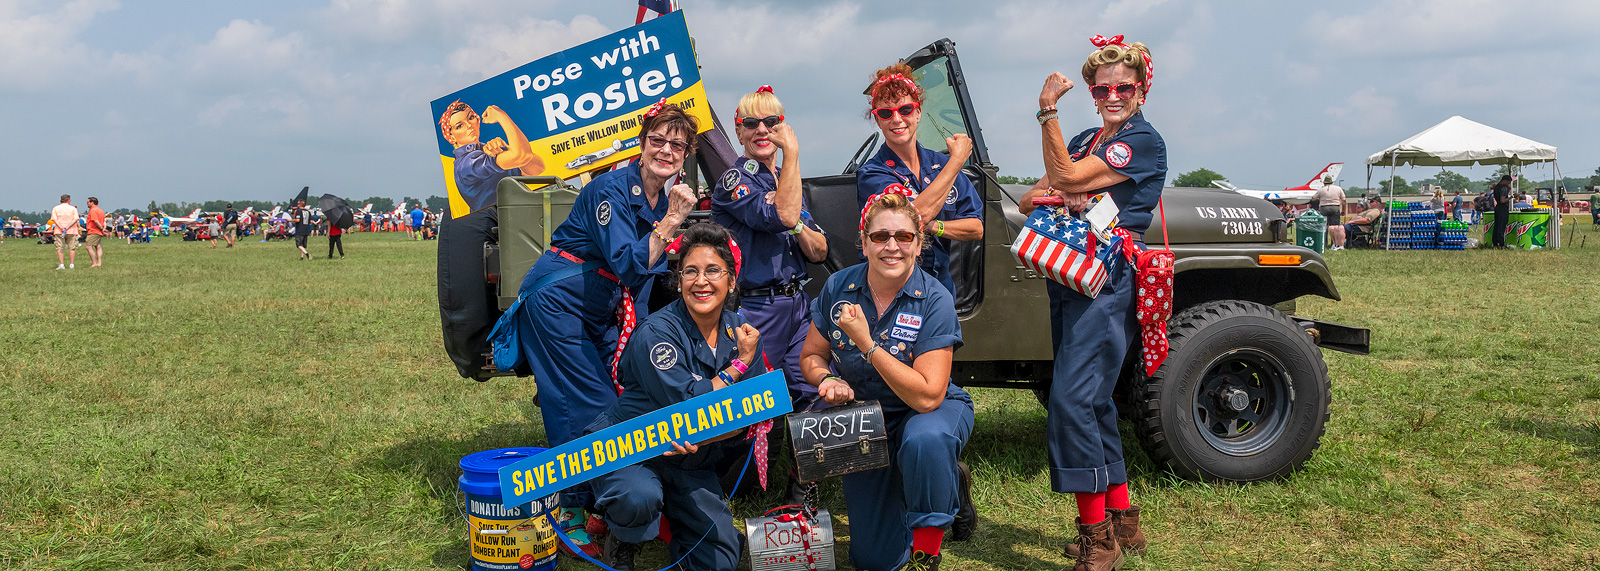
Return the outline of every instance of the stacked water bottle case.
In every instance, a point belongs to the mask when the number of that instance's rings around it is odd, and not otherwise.
[[[1460,222],[1440,220],[1440,213],[1434,210],[1426,203],[1409,203],[1397,201],[1389,204],[1390,208],[1388,230],[1389,248],[1397,250],[1466,250],[1468,226]]]

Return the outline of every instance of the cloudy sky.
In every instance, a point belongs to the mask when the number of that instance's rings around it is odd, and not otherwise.
[[[1591,133],[1600,115],[1600,45],[1593,33],[1600,2],[1577,0],[1540,2],[1452,0],[1323,3],[1145,0],[1123,2],[981,1],[947,2],[777,2],[682,0],[714,107],[725,115],[740,94],[765,83],[775,87],[801,140],[805,175],[836,174],[871,129],[861,92],[872,71],[942,36],[956,41],[994,162],[1004,175],[1035,176],[1042,172],[1034,112],[1041,79],[1057,69],[1075,77],[1094,34],[1125,34],[1152,47],[1158,74],[1145,114],[1167,139],[1171,176],[1205,166],[1248,188],[1279,188],[1303,183],[1328,162],[1347,161],[1343,184],[1365,186],[1364,157],[1455,114],[1559,147],[1565,176],[1588,176],[1600,162],[1600,143]],[[302,186],[352,197],[444,194],[429,101],[516,66],[633,24],[636,3],[623,0],[550,1],[346,0],[251,2],[157,2],[0,0],[0,126],[13,135],[0,141],[0,208],[45,210],[61,192],[99,195],[109,208],[211,198],[284,200]],[[1098,124],[1082,88],[1067,95],[1062,116],[1070,131]],[[1423,179],[1438,169],[1401,169],[1401,177]],[[1481,180],[1489,166],[1464,172]],[[1529,175],[1548,178],[1548,166]]]

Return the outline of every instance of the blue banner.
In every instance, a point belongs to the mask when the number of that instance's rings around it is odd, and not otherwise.
[[[496,183],[505,176],[551,175],[568,179],[639,155],[639,117],[650,106],[664,98],[697,118],[702,133],[712,127],[710,112],[683,10],[678,11],[539,59],[440,98],[430,104],[453,219],[496,204]]]
[[[560,445],[527,459],[502,467],[499,474],[503,504],[509,508],[558,492],[573,485],[658,456],[673,449],[671,442],[699,442],[792,412],[785,375],[780,371],[773,371],[655,411]]]

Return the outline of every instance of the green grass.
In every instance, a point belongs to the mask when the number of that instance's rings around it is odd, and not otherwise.
[[[145,246],[107,242],[107,267],[56,271],[53,248],[17,239],[0,245],[0,427],[0,569],[459,569],[468,563],[464,528],[454,508],[458,458],[476,450],[543,443],[531,382],[505,378],[482,384],[458,378],[442,350],[433,276],[434,244],[359,233],[347,239],[348,260],[297,262],[292,245],[247,241],[232,251],[169,239]],[[1127,438],[1134,501],[1142,505],[1151,550],[1127,569],[1600,569],[1600,237],[1583,217],[1568,241],[1588,246],[1551,252],[1335,252],[1328,256],[1344,301],[1301,299],[1301,314],[1373,329],[1373,354],[1361,357],[1326,351],[1336,401],[1322,447],[1303,470],[1285,481],[1218,486],[1179,480],[1159,469]],[[1070,538],[1071,497],[1049,492],[1043,448],[1044,413],[1029,393],[975,389],[979,420],[968,450],[982,522],[972,542],[947,544],[946,569],[1060,569],[1071,565],[1058,554]],[[823,501],[847,524],[837,481],[830,481]],[[770,493],[735,503],[741,518],[770,502]],[[651,547],[648,561],[661,562],[661,548]]]

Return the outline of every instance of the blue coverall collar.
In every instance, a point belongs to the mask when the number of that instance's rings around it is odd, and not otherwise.
[[[930,291],[930,285],[937,285],[926,271],[918,266],[910,278],[897,294],[895,298],[904,297],[910,297],[916,299],[925,299]],[[849,281],[842,291],[851,292],[868,289],[866,282],[868,269],[865,264],[861,264],[863,270]]]
[[[729,353],[736,349],[733,330],[730,324],[730,311],[723,309],[719,318],[719,342],[716,351],[700,351],[701,347],[709,347],[699,330],[698,326],[682,299],[673,301],[672,310],[683,325],[693,349],[688,351],[695,359],[703,364],[713,367],[717,365],[717,356]],[[714,360],[708,361],[706,356],[710,356]]]

